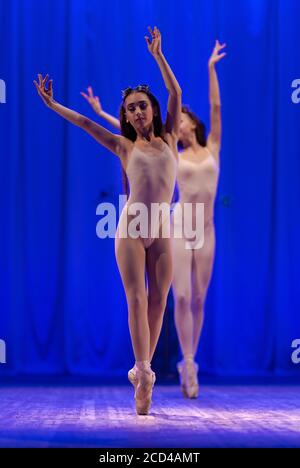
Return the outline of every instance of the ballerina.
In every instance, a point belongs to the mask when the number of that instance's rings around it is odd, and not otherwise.
[[[151,406],[153,385],[155,381],[155,375],[151,368],[150,363],[156,347],[161,329],[167,296],[173,275],[171,238],[160,235],[163,223],[170,222],[170,210],[158,224],[158,230],[152,229],[149,235],[131,236],[129,226],[134,217],[131,213],[135,203],[143,203],[150,213],[152,203],[171,203],[176,178],[178,159],[177,146],[181,109],[181,89],[162,52],[161,45],[161,35],[158,29],[148,27],[151,37],[145,37],[149,51],[159,66],[165,85],[169,93],[167,118],[164,126],[162,122],[159,103],[146,85],[126,89],[123,94],[120,112],[120,124],[123,135],[116,135],[84,116],[61,105],[53,99],[53,81],[38,75],[39,82],[34,82],[39,95],[47,106],[64,118],[86,131],[98,142],[120,158],[121,165],[127,176],[130,186],[130,195],[120,217],[115,238],[115,253],[127,300],[130,332],[135,359],[134,378],[129,377],[135,388],[136,410],[138,414],[148,414]],[[144,280],[147,274],[148,292]],[[151,216],[147,222],[153,225]]]
[[[214,203],[219,175],[219,155],[221,143],[221,104],[218,80],[215,65],[227,54],[223,50],[226,44],[221,44],[217,41],[208,62],[209,80],[210,132],[206,140],[204,125],[190,109],[184,106],[182,110],[179,138],[179,145],[182,149],[179,155],[178,180],[180,199],[173,212],[173,218],[174,228],[184,222],[196,222],[186,218],[187,214],[182,211],[183,204],[188,203],[194,205],[198,203],[204,203],[204,245],[200,248],[194,248],[193,244],[184,235],[180,238],[174,238],[174,275],[172,284],[175,301],[175,323],[181,349],[183,360],[177,364],[183,395],[189,398],[195,398],[199,395],[198,366],[194,360],[198,347],[203,325],[205,300],[212,272],[215,250]],[[195,218],[195,209],[190,212]],[[185,248],[188,242],[190,248]]]

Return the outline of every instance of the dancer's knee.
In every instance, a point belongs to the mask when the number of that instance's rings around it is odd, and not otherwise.
[[[177,297],[176,298],[176,309],[181,313],[188,313],[190,308],[190,303],[191,299],[189,294],[179,293]]]
[[[198,296],[198,294],[193,298],[192,303],[192,307],[193,315],[202,316],[204,313],[203,306],[204,308],[204,295],[200,294]]]
[[[137,291],[133,291],[127,294],[128,309],[130,314],[134,315],[142,313],[146,310],[147,306],[147,298],[146,293]]]
[[[151,314],[161,315],[164,311],[166,306],[167,298],[167,294],[161,292],[155,295],[151,295],[149,298],[148,306]]]

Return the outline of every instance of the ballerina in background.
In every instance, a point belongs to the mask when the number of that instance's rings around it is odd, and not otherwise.
[[[189,398],[195,398],[199,395],[198,366],[194,359],[197,352],[204,321],[204,308],[207,291],[210,282],[214,260],[215,246],[214,205],[219,175],[219,155],[221,143],[221,104],[218,79],[216,73],[215,66],[227,53],[221,52],[225,46],[217,41],[208,62],[209,82],[210,130],[207,139],[204,124],[187,106],[182,109],[179,137],[179,145],[183,150],[179,153],[178,180],[180,199],[173,212],[173,219],[174,227],[182,222],[196,223],[194,219],[186,220],[187,213],[182,214],[182,207],[184,203],[195,204],[204,202],[204,245],[200,248],[193,248],[193,244],[183,236],[179,238],[174,238],[174,264],[173,291],[175,299],[175,323],[181,349],[183,360],[177,364],[183,395]],[[196,211],[194,206],[191,212],[193,217]],[[188,242],[189,248],[185,248]]]

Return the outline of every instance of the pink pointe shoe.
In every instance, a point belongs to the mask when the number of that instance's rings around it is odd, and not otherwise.
[[[128,378],[135,390],[135,396],[134,394],[136,405],[136,411],[138,415],[148,415],[151,407],[152,399],[152,392],[154,384],[156,379],[155,374],[150,367],[146,368],[142,368],[138,369],[135,365],[128,373]]]
[[[197,398],[199,395],[199,385],[197,376],[198,372],[198,364],[194,362],[193,358],[188,358],[190,359],[185,359],[177,364],[177,369],[179,374],[182,393],[187,398]]]

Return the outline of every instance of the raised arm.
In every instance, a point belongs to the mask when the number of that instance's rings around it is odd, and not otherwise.
[[[100,117],[104,119],[111,125],[117,129],[120,130],[120,123],[118,119],[110,114],[104,111],[101,104],[98,96],[94,96],[92,87],[90,85],[87,89],[88,93],[89,94],[87,94],[83,92],[80,93],[87,101],[93,109]]]
[[[209,81],[209,93],[210,115],[210,132],[208,136],[207,142],[207,146],[217,160],[219,154],[221,143],[221,103],[219,85],[218,79],[215,67],[216,63],[220,61],[226,54],[225,52],[218,54],[227,44],[220,44],[217,39],[212,54],[208,61]]]
[[[102,145],[104,146],[112,152],[123,159],[127,152],[129,144],[123,136],[114,134],[86,117],[60,104],[53,99],[53,80],[48,80],[48,75],[44,78],[39,73],[38,78],[40,83],[34,82],[38,93],[45,105],[70,122],[86,131],[88,133]],[[47,83],[48,81],[48,89],[46,89]]]
[[[149,37],[145,36],[149,51],[155,59],[159,67],[166,87],[169,93],[167,115],[166,124],[165,126],[166,132],[172,134],[177,139],[178,139],[182,102],[182,92],[174,74],[171,69],[162,52],[161,45],[161,36],[160,32],[155,26],[153,31],[149,26],[148,29],[153,41],[150,41]]]

